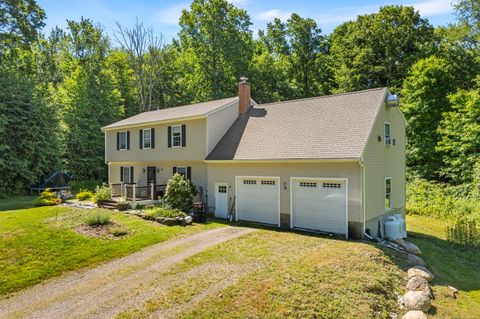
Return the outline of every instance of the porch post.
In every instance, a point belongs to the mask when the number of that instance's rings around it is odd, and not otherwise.
[[[151,200],[154,200],[155,188],[155,184],[153,183],[150,184],[151,188]]]
[[[123,182],[119,183],[121,184],[120,189],[121,197],[125,196],[123,195],[126,194],[126,190],[124,190],[124,184]]]
[[[132,199],[134,204],[135,204],[136,198],[136,186],[134,183],[132,186],[133,195],[132,193]]]

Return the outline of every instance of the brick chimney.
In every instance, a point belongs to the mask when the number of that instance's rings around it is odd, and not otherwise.
[[[244,115],[248,110],[250,106],[251,91],[250,84],[249,82],[248,84],[248,78],[244,77],[240,77],[240,81],[238,84],[239,106],[239,115]]]

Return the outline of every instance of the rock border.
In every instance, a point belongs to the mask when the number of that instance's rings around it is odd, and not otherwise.
[[[186,226],[192,224],[193,220],[192,216],[178,217],[173,218],[163,217],[155,217],[147,214],[142,210],[129,210],[131,211],[126,211],[126,213],[137,216],[143,219],[157,222],[158,223],[168,226]]]

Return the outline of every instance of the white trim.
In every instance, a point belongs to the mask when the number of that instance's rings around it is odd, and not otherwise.
[[[172,125],[171,128],[171,137],[170,135],[171,141],[171,147],[174,148],[182,147],[182,124],[177,124],[179,125]],[[180,129],[180,144],[176,146],[174,144],[174,133],[173,131],[175,127],[179,127]]]
[[[193,120],[204,119],[207,117],[204,115],[197,116],[199,115],[195,116],[191,116],[181,117],[163,120],[153,121],[149,121],[145,122],[122,125],[111,127],[104,127],[100,130],[105,131],[120,130],[124,129],[133,128],[139,128],[146,127],[155,126],[163,124],[178,122],[183,122]]]
[[[362,211],[363,209],[362,235],[361,235],[363,239],[363,237],[365,233],[366,227],[366,205],[365,200],[366,196],[365,187],[365,165],[362,158],[362,160],[359,161],[359,164],[361,168],[361,172],[362,176],[361,175],[362,181]]]
[[[131,171],[131,168],[135,166],[125,166],[121,165],[122,169],[122,181],[120,181],[124,184],[132,184],[134,183],[134,177],[130,175]],[[128,183],[127,182],[126,183],[124,179],[125,175],[124,177],[125,168],[128,168],[128,173],[130,180]]]
[[[145,129],[141,129],[142,135],[142,149],[151,149],[152,143],[152,128],[147,128]],[[150,132],[150,147],[145,147],[145,132],[148,131]]]
[[[392,200],[393,186],[392,181],[392,177],[385,177],[384,180],[384,195],[383,202],[384,210],[385,212],[389,212],[393,210]],[[390,180],[390,194],[389,203],[390,207],[387,208],[385,204],[386,196],[387,195],[386,188],[386,181],[389,180]]]
[[[237,221],[239,220],[238,203],[238,180],[241,179],[249,178],[254,179],[273,179],[277,181],[278,199],[278,220],[277,227],[280,227],[281,221],[280,217],[281,213],[281,208],[280,206],[281,202],[280,197],[281,199],[281,194],[280,190],[281,190],[280,176],[235,176],[235,220]]]
[[[120,131],[117,133],[119,133],[118,137],[119,139],[118,143],[119,147],[118,151],[123,151],[128,150],[128,146],[129,142],[128,138],[128,134],[127,132],[129,131]],[[125,133],[125,149],[121,148],[120,135],[123,133]]]
[[[344,236],[345,234],[345,239],[348,239],[348,225],[349,215],[348,213],[349,209],[348,202],[349,198],[348,187],[348,178],[344,178],[322,177],[290,177],[290,228],[295,229],[293,226],[293,180],[299,180],[297,179],[308,180],[320,180],[337,181],[341,181],[345,182],[345,205],[346,203],[345,210],[345,231]]]

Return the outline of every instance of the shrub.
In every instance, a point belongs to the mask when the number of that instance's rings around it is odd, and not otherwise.
[[[56,193],[47,188],[40,195],[37,199],[35,204],[37,205],[35,206],[49,206],[58,205],[62,201],[57,199]]]
[[[111,188],[108,186],[97,186],[96,188],[94,200],[97,204],[100,204],[111,199]]]
[[[190,180],[187,180],[181,175],[177,173],[169,179],[167,185],[165,194],[165,198],[169,205],[173,208],[175,208],[185,212],[189,210],[192,206],[193,198],[197,193],[197,190],[195,186]]]
[[[131,209],[131,207],[129,203],[127,202],[118,202],[116,205],[116,209],[118,209],[120,211],[124,211],[130,209]]]
[[[86,224],[92,227],[95,227],[109,224],[111,220],[111,218],[109,214],[101,213],[97,212],[99,213],[92,215],[88,216],[85,220],[85,224]]]
[[[76,192],[80,192],[81,190],[85,190],[94,191],[97,185],[101,185],[102,183],[102,181],[96,180],[89,180],[85,181],[71,181],[70,184],[72,191]]]
[[[446,236],[447,240],[458,244],[475,247],[480,247],[480,232],[477,226],[476,219],[466,217],[462,217],[458,218],[454,226],[448,227],[446,229]]]
[[[90,199],[94,197],[94,195],[91,191],[83,189],[78,193],[76,194],[76,198],[81,201],[84,201]]]
[[[171,208],[171,207],[167,205],[163,205],[161,206],[148,209],[144,212],[149,216],[154,217],[163,217],[168,218],[183,217],[187,216],[186,214],[178,209]]]

